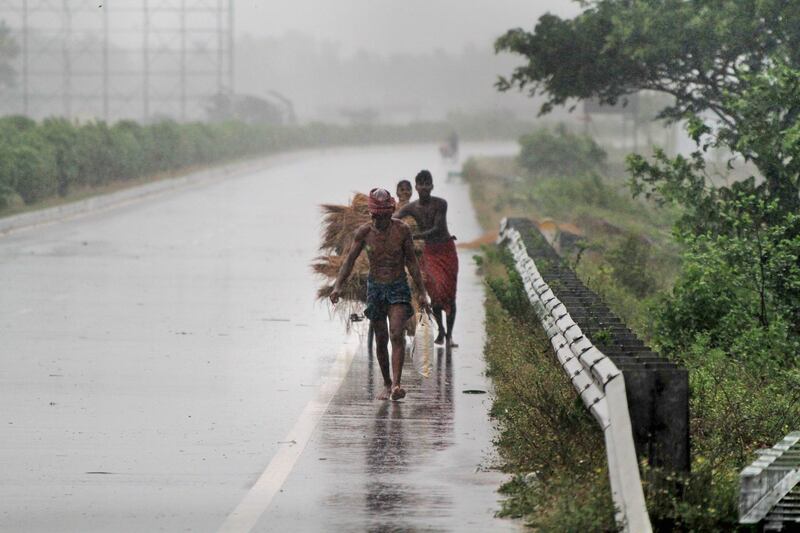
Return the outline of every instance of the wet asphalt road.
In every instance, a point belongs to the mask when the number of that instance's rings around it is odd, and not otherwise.
[[[480,234],[463,184],[445,179],[447,169],[433,146],[347,149],[277,156],[261,171],[233,179],[212,181],[82,217],[0,236],[0,352],[0,531],[216,531],[239,504],[282,447],[294,445],[283,440],[316,395],[345,339],[344,326],[313,299],[317,284],[308,267],[319,240],[319,202],[344,203],[352,191],[386,187],[426,166],[433,171],[437,193],[449,199],[451,231],[464,242]],[[498,474],[478,471],[492,448],[487,395],[463,395],[463,389],[486,389],[482,371],[482,290],[467,253],[462,252],[457,335],[461,345],[450,357],[440,352],[434,377],[423,381],[407,366],[408,400],[398,405],[373,401],[380,372],[362,351],[354,354],[350,369],[284,483],[256,523],[257,531],[481,531],[514,529],[511,523],[491,518],[496,506]],[[464,145],[464,153],[510,153],[511,145]]]

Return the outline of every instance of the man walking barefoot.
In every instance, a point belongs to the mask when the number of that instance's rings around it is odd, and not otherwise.
[[[406,205],[394,215],[399,219],[409,215],[416,221],[419,231],[413,238],[425,240],[425,245],[421,262],[426,288],[431,298],[431,303],[439,332],[435,344],[442,344],[446,339],[448,347],[457,347],[453,340],[453,330],[456,314],[456,296],[458,265],[458,258],[453,236],[449,232],[446,219],[447,211],[447,203],[444,199],[432,196],[433,182],[431,173],[427,170],[421,170],[415,179],[419,199]],[[443,326],[442,311],[446,314],[447,326],[446,331]]]
[[[369,194],[368,206],[372,220],[356,230],[353,244],[339,272],[330,299],[334,305],[338,302],[342,288],[362,250],[366,249],[369,262],[369,275],[367,285],[367,304],[365,314],[371,323],[377,343],[376,356],[381,369],[385,388],[377,398],[381,400],[398,400],[406,396],[406,391],[400,386],[405,354],[404,325],[413,312],[411,304],[411,293],[406,276],[406,266],[418,290],[418,302],[421,310],[428,311],[430,307],[415,253],[410,228],[401,221],[392,218],[395,208],[395,202],[389,192],[383,189],[373,189]],[[388,343],[390,337],[392,342],[391,375],[389,366]]]

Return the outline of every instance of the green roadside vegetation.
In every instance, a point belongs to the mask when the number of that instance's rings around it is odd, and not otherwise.
[[[472,161],[465,169],[485,224],[502,215],[548,216],[577,225],[583,239],[574,239],[561,250],[581,277],[655,349],[688,368],[690,389],[691,472],[671,488],[644,486],[651,518],[659,531],[731,531],[747,529],[737,523],[738,474],[759,448],[770,447],[790,431],[800,429],[800,110],[800,10],[795,3],[746,1],[632,2],[624,0],[587,0],[575,18],[546,14],[525,28],[510,29],[495,42],[496,51],[513,53],[523,62],[497,83],[498,90],[518,89],[544,96],[542,115],[561,105],[587,99],[610,106],[642,91],[667,97],[654,117],[683,124],[696,147],[692,153],[675,154],[658,147],[626,156],[624,177],[593,148],[590,139],[540,133],[522,138],[521,156],[514,161]],[[559,137],[571,165],[554,168]],[[710,153],[725,154],[728,165],[712,167]],[[631,190],[619,189],[626,181]]]
[[[103,122],[79,123],[57,118],[37,122],[25,117],[13,116],[0,118],[0,217],[34,209],[50,206],[173,176],[207,166],[289,150],[350,145],[440,141],[456,130],[464,140],[513,139],[531,126],[527,123],[511,120],[504,116],[451,115],[443,122],[419,122],[401,125],[356,124],[345,126],[318,123],[296,126],[253,124],[236,121],[209,123],[178,123],[167,120],[145,125],[130,121],[107,124]]]
[[[606,168],[620,166],[620,161],[609,161],[605,151],[591,138],[567,132],[562,126],[552,131],[541,129],[520,138],[520,155],[515,158],[485,158],[468,160],[463,167],[463,178],[470,184],[471,196],[480,222],[487,231],[496,230],[501,219],[508,216],[523,216],[540,222],[549,221],[560,227],[559,233],[570,236],[561,252],[588,286],[603,296],[616,312],[640,333],[646,333],[645,311],[657,292],[670,288],[679,268],[679,248],[672,236],[672,227],[680,213],[673,207],[657,207],[632,198],[623,176],[607,175]]]
[[[793,344],[779,326],[758,327],[757,318],[748,329],[746,309],[757,317],[758,300],[743,277],[734,276],[716,249],[680,239],[673,230],[684,214],[681,208],[633,198],[622,177],[605,175],[606,155],[592,139],[557,130],[541,130],[521,138],[519,157],[471,159],[464,164],[463,177],[470,186],[472,200],[484,229],[496,230],[502,216],[518,216],[557,222],[571,238],[562,240],[561,254],[591,288],[646,341],[690,370],[692,474],[682,480],[681,492],[644,486],[652,519],[660,531],[728,531],[737,529],[738,471],[750,461],[755,450],[779,440],[800,418],[800,377]],[[542,531],[614,529],[610,500],[595,496],[608,493],[607,475],[601,435],[565,380],[548,343],[527,306],[520,282],[503,250],[488,246],[479,260],[487,278],[487,364],[496,389],[493,413],[498,427],[497,445],[506,468],[514,477],[501,491],[508,497],[500,514],[525,518],[529,524]],[[563,439],[594,442],[595,447],[573,449],[575,465],[561,464]],[[551,154],[572,150],[570,166],[559,166]],[[560,489],[580,479],[582,497]],[[719,310],[725,306],[738,310],[732,325]],[[570,402],[574,417],[558,414]],[[701,331],[687,332],[687,322]],[[549,457],[552,462],[546,469],[540,464]],[[721,347],[719,338],[726,338],[727,348]],[[706,308],[718,310],[716,315],[708,315]]]
[[[504,462],[504,469],[514,477],[500,489],[505,496],[499,516],[525,519],[528,524],[542,531],[610,531],[615,529],[613,504],[611,500],[602,432],[575,394],[574,389],[551,353],[549,344],[525,295],[520,277],[507,250],[490,247],[483,256],[476,257],[487,280],[486,315],[487,339],[485,349],[487,372],[494,382],[494,400],[491,412],[498,429],[495,444]]]
[[[487,373],[493,379],[495,396],[492,412],[497,428],[496,444],[506,470],[513,478],[500,489],[506,497],[499,515],[525,519],[527,525],[541,531],[616,531],[602,432],[574,392],[529,304],[511,258],[501,247],[487,246],[477,258],[486,278]],[[572,238],[560,253],[577,269],[581,278],[629,322],[644,324],[639,318],[658,289],[676,276],[678,249],[670,239],[670,227],[677,215],[669,209],[655,209],[630,197],[622,180],[603,173],[620,162],[609,162],[606,152],[591,138],[573,134],[560,127],[554,131],[543,129],[521,136],[518,157],[489,157],[466,160],[461,176],[470,185],[470,195],[481,225],[488,231],[496,231],[503,217],[521,216],[559,227]],[[637,279],[637,272],[663,271],[659,286],[649,275],[646,288]],[[630,262],[631,248],[637,258]]]

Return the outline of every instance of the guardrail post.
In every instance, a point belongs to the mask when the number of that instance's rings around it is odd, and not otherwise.
[[[771,448],[759,451],[757,460],[740,472],[739,522],[745,524],[755,524],[765,520],[777,523],[777,530],[781,531],[781,525],[785,517],[787,522],[792,519],[797,520],[796,516],[784,516],[775,508],[782,506],[781,502],[800,482],[800,430],[789,434]],[[786,514],[795,515],[796,503],[786,505],[790,509]]]

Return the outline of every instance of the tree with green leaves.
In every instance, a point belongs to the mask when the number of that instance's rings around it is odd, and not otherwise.
[[[527,62],[497,84],[502,91],[515,87],[547,96],[541,112],[577,99],[594,97],[609,105],[638,90],[653,90],[671,95],[674,101],[660,112],[662,118],[686,121],[688,132],[697,144],[697,150],[689,156],[669,157],[658,147],[651,158],[635,154],[628,157],[634,194],[644,194],[659,201],[681,204],[685,214],[678,225],[679,237],[690,251],[684,258],[690,263],[696,256],[690,250],[701,242],[694,237],[706,236],[723,249],[733,248],[750,252],[726,255],[729,266],[744,274],[752,265],[758,266],[758,322],[765,327],[777,308],[786,315],[793,331],[800,336],[800,301],[793,286],[800,284],[788,269],[784,243],[800,238],[800,228],[788,217],[800,214],[800,3],[777,0],[596,0],[584,3],[585,10],[572,20],[543,15],[532,33],[516,28],[497,39],[497,50],[522,54]],[[708,176],[704,152],[710,147],[727,149],[737,157],[755,164],[760,175],[718,186]],[[778,263],[772,255],[781,249],[782,259]]]
[[[603,103],[612,104],[625,95],[646,89],[667,93],[675,98],[675,104],[662,110],[661,117],[680,119],[688,112],[699,113],[708,110],[730,126],[737,122],[737,113],[725,101],[725,94],[739,94],[747,88],[741,76],[766,70],[778,57],[792,65],[800,65],[800,4],[779,0],[594,0],[581,2],[587,9],[573,19],[562,19],[549,13],[541,17],[532,33],[519,28],[510,30],[496,41],[496,50],[521,54],[528,64],[516,68],[510,77],[500,79],[498,86],[502,91],[515,87],[548,96],[543,111],[573,99],[596,97]]]
[[[670,95],[674,102],[660,111],[659,118],[690,121],[693,135],[704,146],[722,146],[756,165],[765,181],[754,189],[758,194],[778,200],[781,213],[793,212],[800,207],[798,183],[795,171],[783,165],[784,141],[778,142],[779,152],[774,151],[776,139],[796,126],[799,109],[792,71],[800,68],[800,3],[778,0],[593,0],[582,2],[585,11],[571,20],[548,14],[541,17],[533,30],[512,29],[496,40],[496,51],[520,54],[526,62],[496,83],[500,91],[515,88],[546,96],[541,113],[578,99],[597,98],[603,104],[613,104],[640,90],[653,90]],[[685,185],[708,187],[699,164],[700,154],[690,160],[669,160],[660,152],[655,167],[639,157],[631,160],[637,184],[646,188],[654,184],[658,192],[678,192],[678,196],[670,199],[685,200],[691,188],[675,191],[676,179],[668,180],[664,173],[693,173],[702,182]],[[708,116],[715,119],[707,126]],[[762,98],[778,98],[768,102]],[[728,187],[721,187],[724,196]]]

